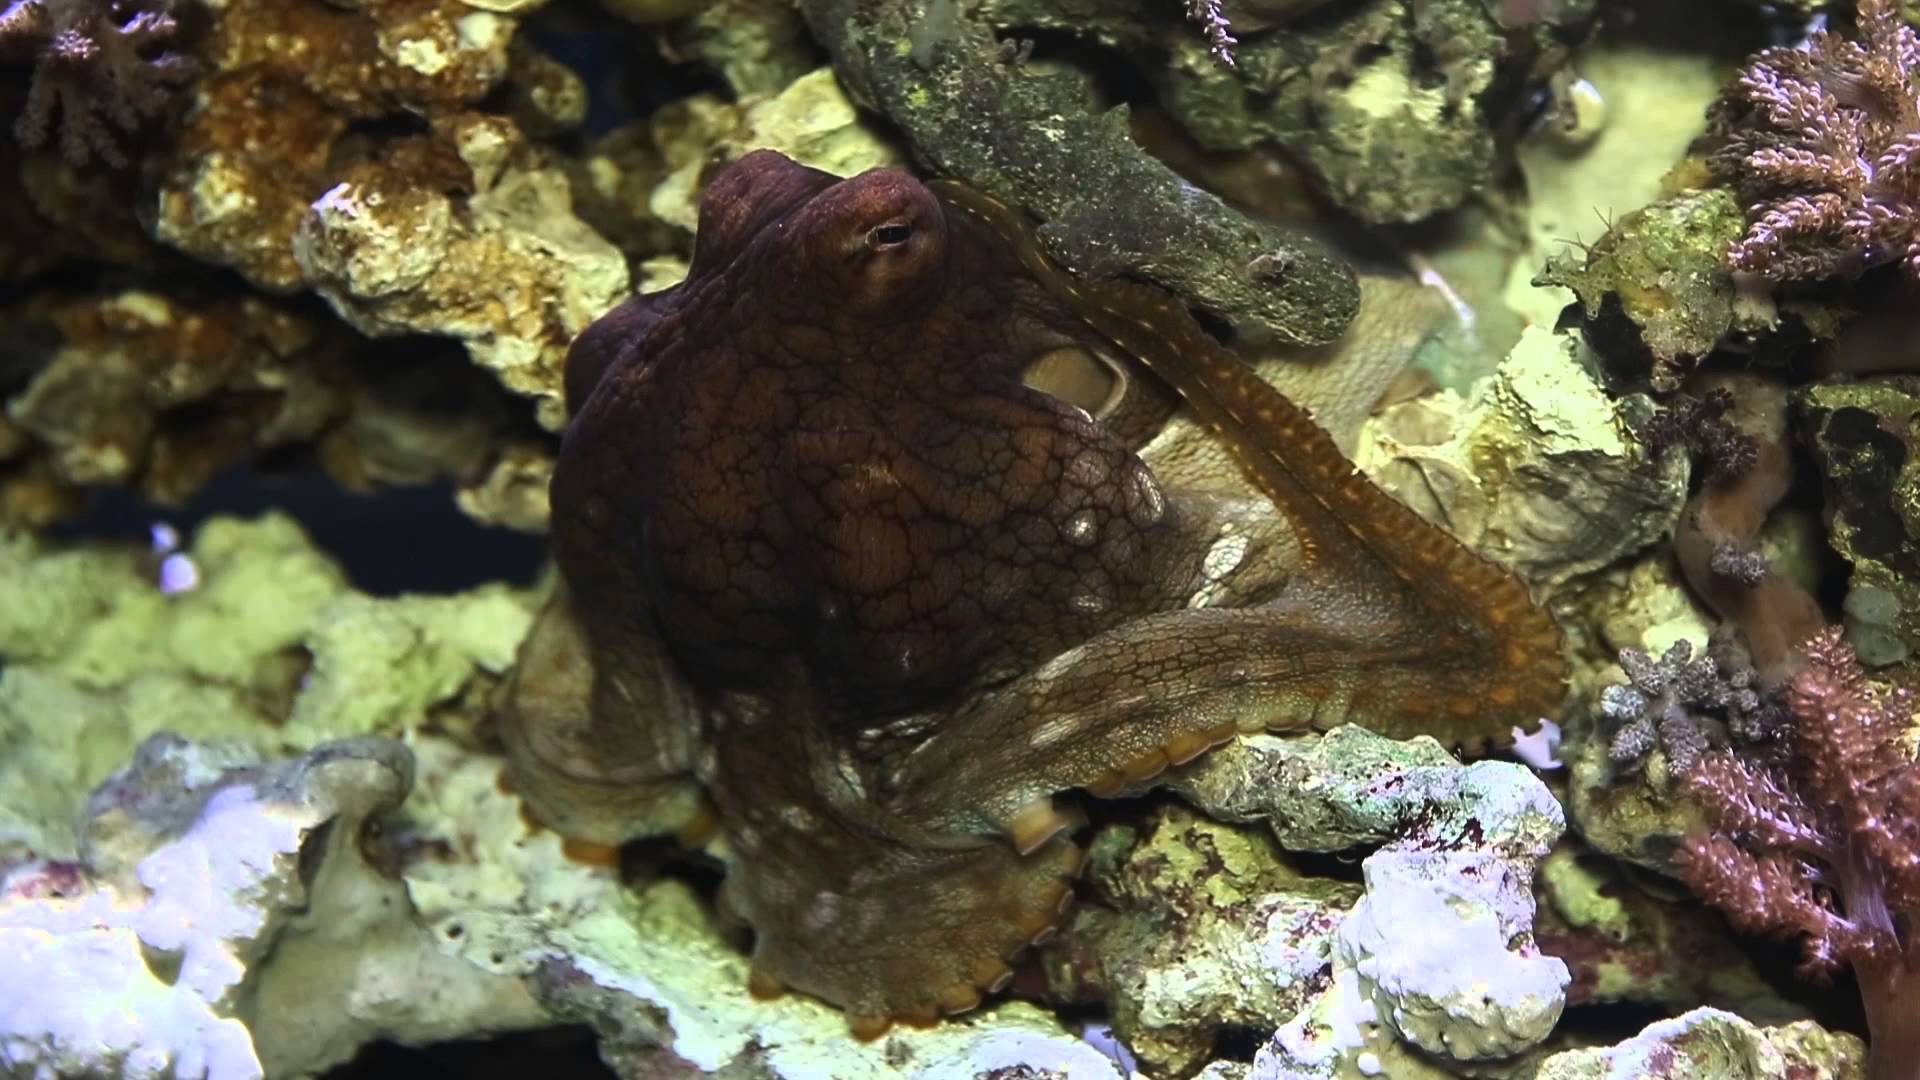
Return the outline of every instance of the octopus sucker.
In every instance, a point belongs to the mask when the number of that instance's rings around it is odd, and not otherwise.
[[[805,993],[841,1008],[860,1038],[963,1011],[1006,987],[1019,954],[1063,925],[1083,863],[1077,794],[1119,795],[1243,732],[1351,722],[1477,747],[1556,705],[1563,673],[1558,632],[1520,583],[1362,478],[1307,408],[1277,391],[1204,333],[1177,297],[1129,282],[1077,282],[1047,262],[1023,216],[970,190],[885,169],[842,180],[761,150],[720,171],[704,196],[695,256],[684,284],[627,301],[574,342],[565,385],[573,413],[551,485],[554,553],[564,579],[524,647],[501,714],[513,785],[536,815],[567,837],[608,846],[644,836],[721,834],[731,858],[719,902],[755,930],[750,990]],[[1253,486],[1224,497],[1215,482],[1237,469]]]
[[[955,984],[939,994],[939,1004],[942,1012],[949,1016],[962,1014],[978,1007],[982,999],[980,987],[967,984]]]
[[[1020,855],[1027,855],[1039,848],[1054,837],[1077,826],[1085,819],[1081,815],[1063,812],[1056,806],[1053,797],[1049,797],[1035,801],[1017,811],[1008,823],[1008,835]]]
[[[619,866],[622,851],[618,846],[600,844],[569,838],[562,838],[562,852],[565,857],[574,862],[584,865],[606,868],[615,868]]]

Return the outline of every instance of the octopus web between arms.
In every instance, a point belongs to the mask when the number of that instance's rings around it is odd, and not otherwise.
[[[1048,263],[1021,215],[967,188],[882,170],[843,180],[761,150],[725,168],[708,186],[688,279],[615,309],[575,341],[566,372],[571,422],[552,484],[554,550],[565,582],[529,637],[502,710],[511,779],[534,815],[570,838],[609,845],[717,819],[729,855],[721,904],[753,929],[752,988],[763,995],[794,988],[843,1008],[858,1036],[966,1010],[1005,985],[1018,952],[1059,925],[1081,862],[1071,792],[1116,796],[1242,732],[1354,723],[1478,749],[1559,706],[1565,676],[1558,630],[1520,582],[1373,487],[1310,416],[1205,334],[1177,298],[1138,283],[1077,281]]]

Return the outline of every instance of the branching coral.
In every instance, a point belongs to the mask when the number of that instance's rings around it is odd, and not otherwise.
[[[1731,266],[1776,280],[1853,276],[1887,262],[1900,261],[1910,274],[1920,278],[1920,104],[1914,78],[1920,63],[1920,37],[1902,20],[1895,0],[1859,0],[1859,41],[1828,31],[1817,32],[1801,47],[1774,47],[1757,53],[1713,116],[1726,141],[1713,157],[1714,171],[1732,182],[1749,204],[1750,230],[1728,250]]]
[[[1234,65],[1233,49],[1238,40],[1232,35],[1230,22],[1222,10],[1220,0],[1185,0],[1186,17],[1204,32],[1209,44],[1209,53],[1219,62],[1229,67]]]
[[[196,67],[188,57],[169,48],[178,29],[171,0],[13,0],[0,15],[0,56],[33,56],[33,75],[27,99],[13,129],[23,146],[37,148],[52,139],[57,115],[61,152],[76,166],[95,156],[118,167],[128,160],[112,127],[129,134],[166,109],[175,92],[194,77]]]
[[[1920,773],[1904,738],[1916,706],[1911,692],[1887,692],[1867,682],[1858,661],[1838,630],[1826,630],[1804,646],[1809,665],[1790,682],[1791,756],[1778,766],[1728,751],[1705,755],[1686,781],[1713,817],[1716,829],[1687,838],[1677,859],[1683,878],[1706,902],[1723,909],[1741,930],[1800,939],[1806,975],[1827,976],[1849,963],[1857,976],[1870,1029],[1869,1080],[1908,1080],[1920,1076],[1920,897]]]
[[[1618,766],[1638,768],[1657,745],[1664,750],[1674,771],[1689,772],[1709,749],[1727,744],[1730,738],[1744,744],[1764,744],[1774,736],[1782,719],[1778,705],[1756,689],[1753,669],[1745,654],[1724,637],[1714,640],[1707,654],[1695,658],[1690,642],[1678,640],[1657,660],[1644,650],[1628,648],[1618,658],[1630,682],[1605,688],[1600,699],[1600,713],[1615,723],[1608,754]]]
[[[1758,448],[1754,439],[1740,431],[1728,418],[1736,403],[1731,391],[1718,386],[1699,397],[1677,392],[1662,403],[1658,411],[1636,428],[1636,435],[1654,458],[1658,459],[1674,448],[1684,447],[1709,465],[1711,479],[1734,480],[1755,464]]]

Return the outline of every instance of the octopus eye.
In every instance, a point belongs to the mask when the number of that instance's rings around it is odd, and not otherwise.
[[[909,223],[902,221],[891,221],[872,228],[867,235],[867,245],[874,250],[886,250],[902,246],[911,238],[912,228]]]

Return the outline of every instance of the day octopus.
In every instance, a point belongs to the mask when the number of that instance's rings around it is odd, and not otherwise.
[[[503,715],[512,782],[535,817],[572,839],[607,846],[717,818],[730,862],[720,901],[753,928],[751,989],[762,995],[797,989],[843,1008],[858,1036],[969,1009],[1010,980],[1009,960],[1060,924],[1080,862],[1073,795],[1117,796],[1243,732],[1348,723],[1477,749],[1559,705],[1564,674],[1558,630],[1517,580],[1372,486],[1312,418],[1206,333],[1176,297],[1140,283],[1076,280],[1046,262],[1022,216],[964,187],[882,169],[844,180],[761,150],[716,174],[701,203],[695,255],[683,284],[629,300],[582,333],[570,351],[564,384],[571,418],[551,486],[553,549],[565,583],[530,635]]]

